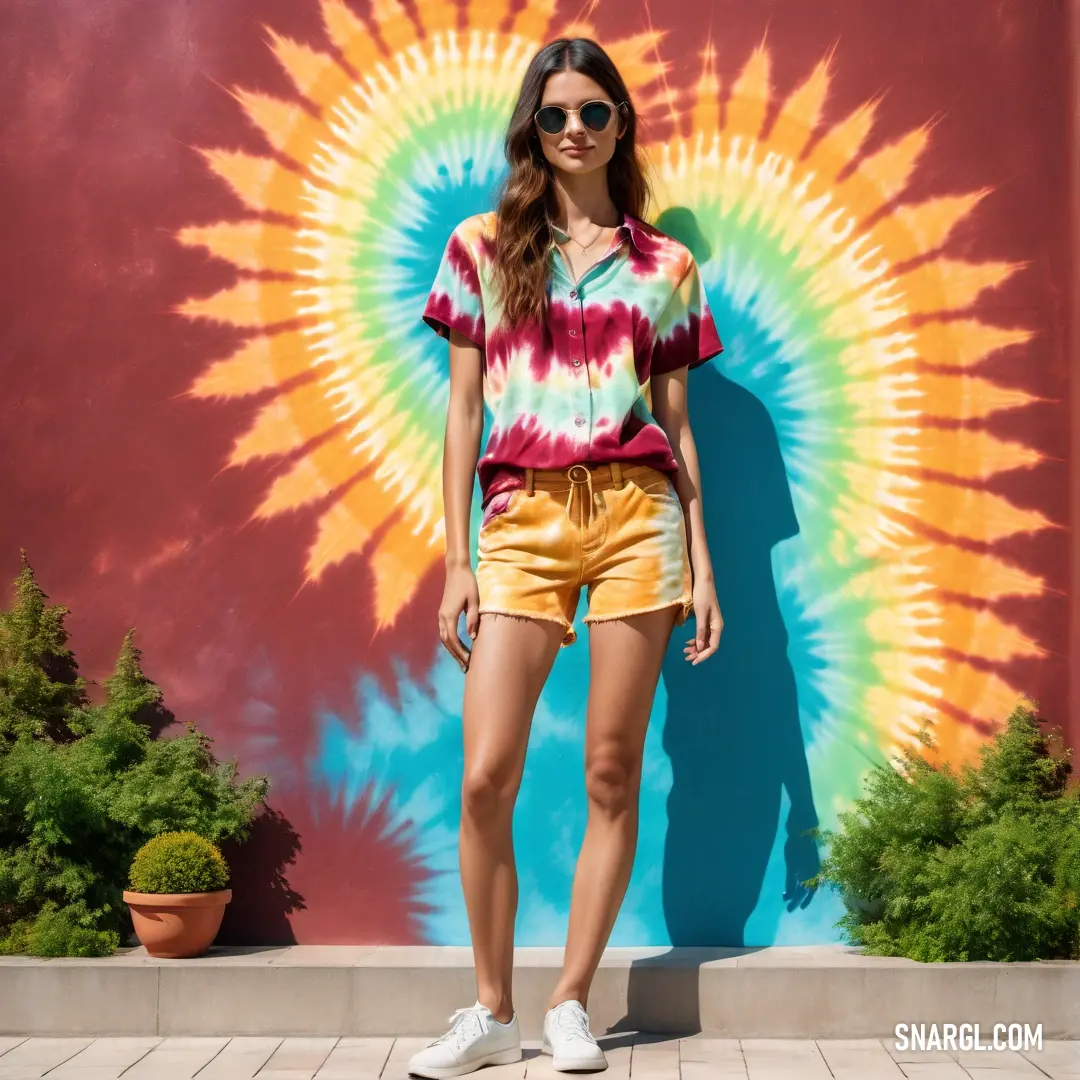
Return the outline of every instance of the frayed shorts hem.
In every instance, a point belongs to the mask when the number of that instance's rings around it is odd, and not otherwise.
[[[612,614],[586,615],[583,622],[587,625],[626,620],[640,615],[649,614],[675,607],[680,609],[675,625],[683,625],[693,612],[693,603],[692,598],[683,597],[678,599],[650,606]]]
[[[572,625],[565,620],[553,615],[526,610],[495,608],[482,605],[479,609],[480,616],[485,614],[498,615],[515,618],[528,619],[554,623],[564,628],[564,637],[560,647],[567,647],[576,641],[577,635]]]
[[[608,614],[588,615],[582,620],[585,626],[617,621],[623,621],[641,615],[653,613],[675,607],[680,608],[675,625],[683,625],[693,612],[692,598],[684,597],[643,608]],[[529,619],[555,623],[563,628],[565,634],[560,647],[568,647],[576,642],[577,634],[572,624],[554,615],[521,609],[497,608],[482,605],[479,610],[479,614],[500,615],[513,618]]]

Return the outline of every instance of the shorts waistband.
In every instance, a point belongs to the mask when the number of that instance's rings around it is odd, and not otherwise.
[[[579,463],[564,469],[544,470],[524,468],[525,491],[529,493],[536,491],[565,491],[578,485],[586,484],[593,490],[621,489],[627,481],[638,484],[654,482],[665,479],[667,474],[648,465],[612,463]]]

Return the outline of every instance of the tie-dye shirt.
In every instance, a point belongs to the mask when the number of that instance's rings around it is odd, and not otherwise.
[[[543,322],[507,325],[492,281],[496,214],[486,213],[464,220],[451,234],[422,318],[443,337],[456,330],[484,350],[484,400],[492,414],[492,428],[478,470],[485,504],[496,494],[522,486],[522,469],[561,469],[577,463],[636,462],[674,474],[677,467],[668,438],[651,414],[651,376],[699,365],[723,351],[695,262],[686,246],[628,215],[617,229],[609,251],[574,283],[560,252],[551,245],[548,306]]]

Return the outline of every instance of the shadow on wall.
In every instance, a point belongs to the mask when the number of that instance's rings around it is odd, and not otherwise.
[[[664,915],[672,946],[700,948],[636,962],[631,970],[627,1023],[662,1022],[654,1013],[658,976],[674,999],[697,995],[699,963],[744,951],[746,923],[756,906],[781,819],[782,794],[790,798],[785,847],[787,909],[808,904],[810,895],[800,883],[819,872],[817,843],[804,832],[818,825],[801,729],[794,673],[787,652],[788,640],[773,576],[771,550],[779,542],[799,533],[776,429],[763,403],[710,364],[691,375],[690,416],[703,468],[703,501],[706,527],[725,626],[717,655],[693,670],[681,656],[686,633],[678,631],[662,670],[668,699],[663,745],[673,768],[663,875]],[[712,254],[690,211],[676,207],[661,216],[658,227],[685,242],[702,266]]]
[[[286,874],[302,849],[299,835],[284,815],[267,807],[253,823],[249,837],[242,845],[223,841],[221,849],[230,867],[233,882],[242,883],[243,888],[234,888],[233,900],[226,908],[222,927],[217,939],[217,945],[273,945],[297,944],[288,916],[306,907],[303,897],[290,886]]]
[[[774,427],[762,403],[712,368],[697,373],[691,406],[696,442],[707,466],[703,480],[705,520],[725,625],[717,655],[694,670],[683,661],[680,642],[669,652],[663,671],[668,697],[664,744],[673,772],[664,867],[664,914],[672,945],[745,946],[745,925],[755,907],[779,825],[783,792],[790,798],[785,854],[788,904],[808,898],[799,882],[818,873],[816,842],[802,834],[817,825],[800,722],[794,674],[787,653],[787,634],[778,604],[770,553],[774,544],[798,532]]]

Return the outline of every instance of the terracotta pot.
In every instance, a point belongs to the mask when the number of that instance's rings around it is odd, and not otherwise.
[[[231,900],[232,892],[228,889],[213,892],[182,894],[152,894],[124,891],[123,899],[129,905],[136,935],[150,956],[161,958],[191,958],[204,954],[213,942],[221,925],[226,904]]]

